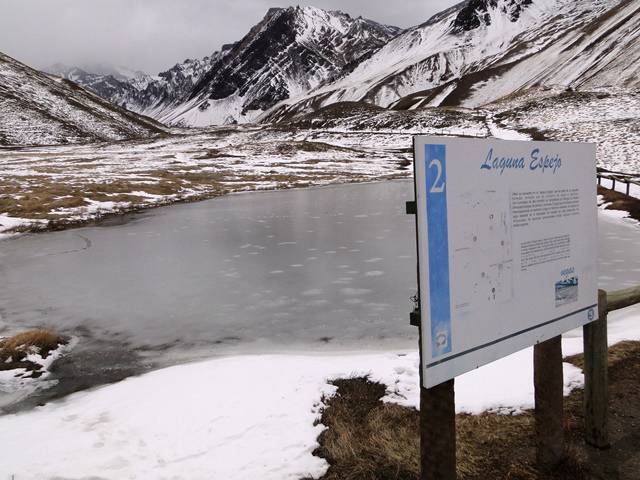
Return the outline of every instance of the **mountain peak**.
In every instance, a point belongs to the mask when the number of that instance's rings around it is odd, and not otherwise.
[[[523,9],[534,2],[532,0],[467,0],[460,10],[452,25],[452,29],[453,33],[460,33],[476,29],[483,25],[491,25],[492,21],[492,13],[499,13],[507,16],[510,21],[514,22],[518,20]]]

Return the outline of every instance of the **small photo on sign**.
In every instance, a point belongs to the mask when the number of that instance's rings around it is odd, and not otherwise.
[[[563,280],[556,282],[555,287],[555,297],[556,307],[557,307],[578,301],[578,277],[571,277],[571,278]]]

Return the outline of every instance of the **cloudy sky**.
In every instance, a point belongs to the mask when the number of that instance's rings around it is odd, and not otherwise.
[[[199,58],[209,55],[223,44],[239,40],[272,6],[311,5],[327,9],[340,9],[354,16],[360,15],[384,23],[405,27],[421,23],[435,13],[460,1],[458,0],[402,0],[396,3],[385,0],[326,0],[281,2],[276,0],[7,0],[0,0],[0,51],[38,68],[61,62],[76,65],[107,63],[141,69],[150,73],[157,73],[186,58]]]

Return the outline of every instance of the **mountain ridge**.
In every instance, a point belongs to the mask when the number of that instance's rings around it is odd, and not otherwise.
[[[261,117],[260,121],[273,121],[306,113],[335,102],[360,101],[388,108],[419,108],[444,104],[474,108],[521,89],[541,84],[570,85],[567,67],[560,59],[570,56],[582,38],[590,38],[620,10],[629,10],[627,17],[632,35],[620,35],[613,40],[629,68],[625,72],[619,67],[620,78],[633,78],[637,69],[637,20],[639,11],[632,0],[599,1],[537,0],[468,0],[442,12],[423,24],[409,29],[390,41],[370,58],[360,63],[354,71],[330,85],[325,85],[297,98],[283,101]],[[519,69],[519,76],[509,75],[510,85],[505,82],[496,89],[494,83],[526,58],[534,55],[539,64],[528,62],[529,70]],[[557,74],[540,77],[540,65],[548,66]],[[548,50],[556,42],[564,42],[568,52]],[[583,69],[597,68],[596,64],[582,56]],[[464,94],[459,90],[465,82],[469,83]],[[595,88],[600,84],[594,80],[588,87]],[[483,8],[469,9],[474,6],[483,4]],[[491,89],[484,82],[493,83]],[[485,92],[480,96],[475,90]],[[412,95],[415,101],[407,101]]]
[[[574,88],[600,88],[605,85],[634,88],[639,72],[638,21],[640,11],[631,0],[466,0],[435,14],[425,22],[404,30],[340,12],[308,7],[273,8],[241,39],[202,59],[187,60],[153,77],[124,81],[113,76],[77,76],[76,81],[113,102],[171,125],[192,126],[233,123],[270,122],[293,117],[339,102],[363,102],[391,109],[409,109],[438,106],[477,107],[524,89],[539,86],[562,86]],[[618,25],[619,33],[606,26],[612,22]],[[589,46],[589,42],[603,42],[602,48]],[[602,58],[591,57],[588,52],[597,50]]]
[[[164,127],[153,119],[141,116],[112,104],[95,94],[84,89],[71,81],[51,76],[33,69],[7,55],[0,53],[0,144],[15,145],[42,145],[131,139],[142,138],[164,133]]]
[[[237,42],[223,46],[220,51],[202,59],[187,60],[153,77],[141,87],[113,76],[72,75],[66,72],[60,72],[66,77],[76,81],[112,102],[171,125],[196,126],[253,121],[256,117],[279,101],[303,93],[340,75],[342,69],[371,54],[400,32],[400,28],[381,24],[361,17],[354,18],[340,11],[327,11],[313,7],[270,8],[262,20]]]

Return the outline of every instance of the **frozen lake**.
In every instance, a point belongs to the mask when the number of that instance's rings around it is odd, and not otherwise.
[[[416,332],[407,322],[416,288],[413,218],[404,214],[405,202],[413,196],[412,183],[406,181],[233,195],[199,203],[178,205],[133,215],[95,227],[20,237],[0,243],[0,311],[3,327],[45,325],[62,332],[90,337],[105,336],[143,349],[211,349],[222,351],[286,350],[402,346],[413,345]]]
[[[411,181],[392,182],[233,195],[203,202],[156,209],[107,222],[102,225],[53,233],[23,236],[0,242],[0,332],[41,325],[79,337],[86,346],[93,341],[106,340],[139,352],[170,352],[184,357],[241,352],[413,348],[417,331],[407,323],[416,287],[413,217],[404,214],[404,203],[414,195]],[[600,214],[600,286],[611,290],[640,283],[639,228]]]

